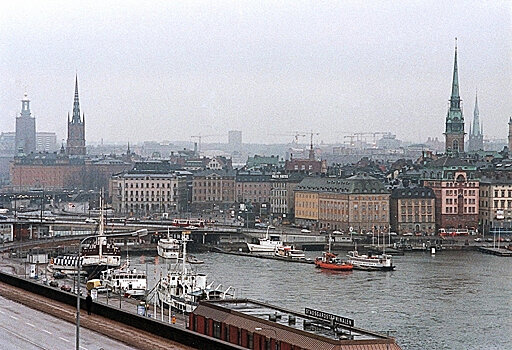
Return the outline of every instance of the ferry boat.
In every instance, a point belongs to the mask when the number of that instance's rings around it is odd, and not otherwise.
[[[129,268],[130,262],[128,257],[125,265],[118,269],[109,269],[102,271],[100,277],[101,285],[116,293],[121,293],[128,297],[141,298],[145,296],[147,285],[147,277],[145,272]]]
[[[335,254],[331,252],[331,243],[332,241],[330,233],[329,235],[329,242],[328,247],[329,247],[327,252],[323,252],[323,255],[315,259],[315,265],[319,268],[332,270],[339,271],[350,271],[353,269],[353,265],[349,263],[343,261]]]
[[[269,228],[267,228],[266,234],[265,238],[259,239],[259,244],[246,243],[248,247],[250,253],[268,254],[271,255],[275,253],[276,248],[283,245],[280,235],[269,235]]]
[[[121,256],[119,248],[110,241],[104,233],[104,227],[103,206],[102,197],[100,197],[100,219],[98,233],[97,237],[86,242],[82,247],[80,259],[81,263],[81,267],[87,275],[89,279],[94,278],[100,274],[105,269],[120,267],[121,263]],[[52,273],[57,271],[68,274],[76,274],[78,258],[76,254],[67,254],[50,260],[47,269]]]
[[[304,251],[299,249],[295,249],[294,246],[280,246],[275,249],[275,256],[289,259],[294,260],[304,260],[306,259]]]
[[[158,255],[164,258],[169,259],[173,259],[177,260],[179,257],[180,249],[180,245],[179,240],[169,237],[169,230],[168,228],[167,238],[162,238],[158,241],[157,246],[157,251]]]
[[[225,291],[220,284],[214,288],[214,282],[208,283],[206,275],[193,271],[188,265],[187,260],[186,247],[188,239],[188,235],[184,232],[182,242],[182,256],[177,260],[182,262],[175,265],[175,269],[168,272],[168,274],[160,279],[155,288],[158,303],[175,311],[186,314],[192,313],[198,305],[200,300],[213,300],[224,299],[230,297],[234,297],[234,291],[232,287],[228,287]]]
[[[374,254],[368,253],[368,255],[359,255],[358,250],[348,252],[348,263],[353,265],[354,269],[369,270],[393,270],[395,267],[392,262],[392,256],[384,253],[380,254]]]

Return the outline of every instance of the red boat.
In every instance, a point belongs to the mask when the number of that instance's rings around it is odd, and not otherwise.
[[[326,269],[340,271],[350,271],[353,269],[353,265],[343,261],[335,254],[328,252],[324,252],[322,256],[315,259],[315,263],[316,267]]]

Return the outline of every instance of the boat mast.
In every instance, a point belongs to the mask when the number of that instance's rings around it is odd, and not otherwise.
[[[183,275],[186,275],[187,271],[186,266],[186,246],[188,238],[184,231],[183,233],[182,231],[183,250],[183,255],[182,257],[183,261],[182,265],[183,271]]]
[[[98,236],[99,236],[98,240],[99,248],[99,258],[101,262],[102,254],[102,249],[104,238],[104,223],[103,204],[103,188],[100,193],[100,212],[99,231]]]
[[[328,247],[328,252],[331,253],[331,233],[329,233],[329,237],[328,240],[329,238]]]

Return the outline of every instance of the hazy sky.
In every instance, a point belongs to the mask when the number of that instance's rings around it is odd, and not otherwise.
[[[75,72],[78,72],[81,109],[86,115],[86,140],[92,142],[102,139],[119,142],[150,140],[190,140],[191,135],[220,135],[204,138],[203,142],[226,141],[229,129],[242,129],[244,141],[261,143],[293,140],[291,136],[278,136],[272,134],[291,134],[295,131],[317,131],[325,142],[343,141],[344,133],[356,131],[392,131],[404,140],[425,140],[427,136],[442,137],[452,79],[454,38],[458,37],[459,78],[467,132],[472,118],[476,88],[485,135],[505,139],[508,130],[507,121],[512,116],[511,1],[318,1],[219,1],[93,1],[86,3],[79,1],[2,1],[0,7],[0,132],[13,131],[24,90],[28,92],[38,131],[56,131],[60,140],[66,136],[66,114],[72,111]]]

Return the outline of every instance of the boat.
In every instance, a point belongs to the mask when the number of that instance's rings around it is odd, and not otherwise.
[[[222,285],[218,285],[214,288],[214,282],[208,283],[206,275],[193,271],[187,261],[186,247],[189,235],[184,232],[181,242],[182,248],[182,255],[173,269],[167,273],[167,275],[162,277],[155,287],[155,291],[158,304],[180,313],[188,314],[194,311],[201,300],[217,300],[235,296],[232,286],[222,291]]]
[[[111,268],[117,268],[121,266],[121,256],[119,247],[115,246],[112,241],[108,239],[104,232],[103,201],[102,195],[100,197],[100,206],[101,206],[98,232],[97,236],[90,240],[82,246],[80,257],[80,264],[82,269],[87,275],[89,279],[94,278],[100,275],[101,271]],[[51,259],[47,267],[48,271],[52,273],[58,271],[70,275],[76,275],[78,259],[76,254],[68,254]]]
[[[157,251],[158,255],[164,258],[169,259],[173,259],[177,260],[179,258],[180,244],[179,240],[170,237],[169,233],[169,229],[168,227],[167,238],[162,238],[158,241],[157,246]]]
[[[348,252],[348,263],[353,265],[354,269],[369,270],[393,270],[395,267],[392,262],[392,256],[384,253],[380,254],[374,254],[370,252],[366,255],[359,255],[358,250]]]
[[[187,258],[187,262],[190,264],[203,264],[204,262],[204,261],[199,259],[196,257],[192,255],[188,255]]]
[[[254,253],[267,254],[271,255],[275,253],[277,247],[284,245],[279,235],[269,235],[269,227],[267,227],[266,236],[263,238],[259,239],[259,244],[247,243],[248,248],[250,253]]]
[[[295,249],[294,246],[280,246],[275,248],[275,256],[289,259],[294,260],[304,260],[306,259],[304,251],[299,249]]]
[[[101,272],[100,277],[101,285],[106,288],[107,288],[115,293],[120,293],[127,297],[141,298],[145,296],[147,288],[147,277],[145,272],[134,269],[130,269],[130,261],[127,256],[126,263],[118,269],[108,269]]]
[[[316,267],[324,269],[339,271],[350,271],[353,269],[353,265],[347,262],[342,261],[337,255],[331,252],[331,243],[332,241],[330,233],[328,239],[329,237],[328,251],[323,253],[323,255],[315,259],[315,263]]]

